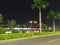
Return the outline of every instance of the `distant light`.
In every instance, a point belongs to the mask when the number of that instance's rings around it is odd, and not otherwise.
[[[34,21],[34,24],[37,24],[37,21]]]
[[[34,22],[31,20],[28,22],[31,24]]]

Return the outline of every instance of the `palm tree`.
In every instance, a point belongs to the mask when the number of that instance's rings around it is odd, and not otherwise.
[[[55,21],[56,19],[60,19],[60,13],[59,12],[55,12],[52,10],[50,10],[49,15],[48,14],[47,18],[50,19],[48,18],[53,19],[53,32],[55,32]]]
[[[42,32],[42,28],[40,27],[42,27],[41,18],[41,8],[45,8],[44,9],[48,6],[48,2],[43,0],[34,0],[34,5],[33,3],[32,8],[37,7],[39,10],[39,20],[40,32]]]

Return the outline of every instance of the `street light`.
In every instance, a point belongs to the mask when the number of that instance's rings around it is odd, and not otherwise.
[[[38,21],[34,20],[32,21],[31,19],[29,22],[29,25],[30,23],[32,28],[36,23],[37,25]]]
[[[37,25],[37,21],[33,21],[35,25],[36,23]]]
[[[31,19],[29,22],[31,29],[32,27],[32,25],[33,21]]]
[[[28,22],[31,24],[34,22],[31,20]]]

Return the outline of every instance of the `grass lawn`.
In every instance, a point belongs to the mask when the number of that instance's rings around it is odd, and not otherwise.
[[[17,33],[5,34],[0,34],[0,40],[4,40],[11,39],[20,38],[22,38],[34,36],[40,35],[38,36],[43,35],[47,35],[56,34],[60,34],[60,32],[40,32],[42,33],[38,32],[31,32],[29,33]]]

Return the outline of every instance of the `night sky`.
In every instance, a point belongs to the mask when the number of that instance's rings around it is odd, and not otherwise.
[[[25,23],[29,21],[27,20],[38,20],[38,9],[36,8],[32,10],[31,5],[33,4],[33,0],[0,0],[0,12],[3,13],[4,21],[4,22],[11,19],[17,20],[17,23]],[[43,8],[42,11],[42,22],[44,23],[48,23],[47,18],[46,20],[46,16],[47,16],[50,9],[54,10],[55,11],[59,11],[60,9],[60,1],[58,0],[46,0],[50,3],[49,7],[48,7],[44,10]]]

